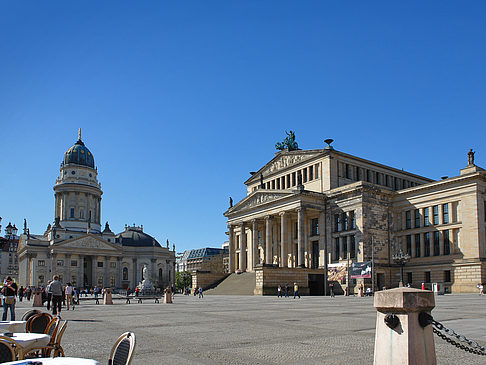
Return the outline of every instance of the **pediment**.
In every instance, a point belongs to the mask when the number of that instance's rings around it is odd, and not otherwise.
[[[228,210],[224,215],[227,215],[244,211],[249,210],[255,207],[269,203],[292,195],[292,193],[284,192],[260,192],[256,191],[239,202],[233,207]]]
[[[311,151],[299,151],[283,152],[278,154],[250,178],[246,181],[246,185],[247,184],[259,179],[261,174],[266,177],[281,170],[284,170],[292,166],[312,159],[318,156],[322,153],[321,150],[313,150]]]
[[[84,250],[91,250],[95,249],[100,250],[117,252],[121,250],[121,248],[119,248],[113,244],[106,241],[98,238],[91,235],[87,235],[82,237],[76,238],[56,244],[54,245],[60,248],[68,248]]]

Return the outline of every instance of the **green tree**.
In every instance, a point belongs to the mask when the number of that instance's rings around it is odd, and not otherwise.
[[[192,282],[192,278],[191,274],[187,271],[183,271],[185,272],[177,272],[176,275],[176,281],[175,285],[177,290],[182,290],[186,287],[191,287]]]

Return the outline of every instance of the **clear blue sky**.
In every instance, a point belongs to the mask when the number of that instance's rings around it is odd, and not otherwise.
[[[83,140],[94,155],[104,193],[102,203],[102,222],[109,221],[113,231],[120,232],[125,224],[144,224],[145,230],[162,242],[175,242],[178,250],[221,245],[226,238],[224,213],[231,195],[236,202],[245,196],[244,180],[274,156],[274,143],[285,138],[285,130],[294,129],[301,149],[323,148],[325,138],[335,138],[335,149],[437,179],[444,175],[455,176],[466,163],[466,150],[475,149],[477,164],[486,168],[485,128],[486,102],[486,2],[482,1],[374,1],[75,1],[35,1],[4,1],[0,3],[0,214],[4,228],[9,220],[21,227],[25,216],[33,233],[42,233],[54,217],[54,194],[52,190],[64,152],[76,141],[79,126],[83,131]]]

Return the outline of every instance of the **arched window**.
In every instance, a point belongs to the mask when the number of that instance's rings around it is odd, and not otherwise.
[[[124,267],[122,271],[122,277],[124,281],[128,281],[128,268]]]
[[[158,281],[161,282],[162,282],[163,276],[163,272],[162,268],[159,268],[158,275]]]

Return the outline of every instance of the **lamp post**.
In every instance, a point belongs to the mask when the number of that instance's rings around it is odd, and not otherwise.
[[[407,253],[403,253],[402,249],[400,247],[399,251],[392,256],[393,261],[397,264],[400,265],[400,280],[399,287],[403,287],[403,269],[406,264],[410,259],[411,258],[409,254]]]

